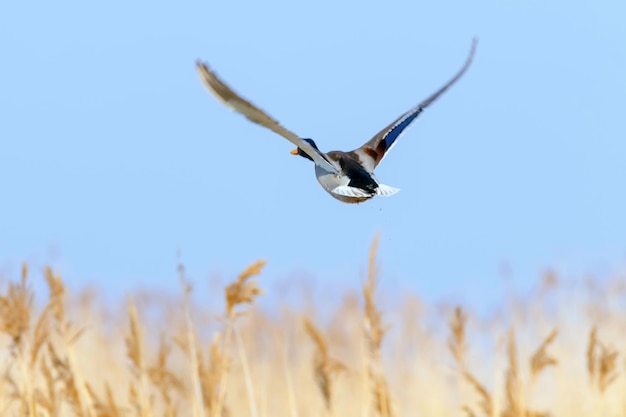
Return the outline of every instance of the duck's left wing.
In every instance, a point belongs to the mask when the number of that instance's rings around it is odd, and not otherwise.
[[[311,157],[315,163],[330,172],[338,172],[337,168],[330,162],[324,154],[316,149],[297,135],[284,127],[276,120],[244,98],[239,95],[235,92],[221,80],[217,76],[207,65],[197,60],[196,64],[200,77],[207,88],[221,101],[228,107],[244,116],[251,121],[257,124],[269,129],[287,139]]]
[[[353,151],[358,153],[365,168],[372,172],[375,167],[382,161],[385,155],[389,152],[405,129],[418,117],[421,112],[449,88],[460,79],[469,67],[473,59],[477,43],[477,39],[474,37],[469,54],[464,64],[454,77],[438,90],[429,97],[402,115],[378,133],[370,140],[361,147]]]

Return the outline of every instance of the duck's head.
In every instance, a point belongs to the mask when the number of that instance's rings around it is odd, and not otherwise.
[[[303,151],[299,147],[290,152],[293,155],[298,155],[310,160],[313,161],[313,160],[308,154]],[[309,138],[305,138],[301,139],[303,140],[310,144],[314,149],[319,150],[317,146],[313,140]]]

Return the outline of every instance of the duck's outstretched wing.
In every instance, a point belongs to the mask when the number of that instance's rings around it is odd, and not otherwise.
[[[260,109],[239,95],[223,82],[217,76],[207,65],[197,60],[196,65],[201,79],[207,88],[219,99],[227,106],[233,110],[243,115],[252,122],[269,129],[287,139],[311,157],[315,163],[330,172],[337,172],[337,169],[327,159],[325,155],[303,140],[297,135],[284,127],[277,121]]]
[[[421,112],[456,82],[466,71],[472,62],[474,56],[477,43],[477,39],[473,38],[471,48],[469,54],[464,64],[454,77],[438,90],[429,97],[402,115],[378,133],[370,140],[362,146],[354,151],[358,154],[365,168],[372,172],[375,167],[382,161],[384,157],[392,148],[405,129],[418,117]]]

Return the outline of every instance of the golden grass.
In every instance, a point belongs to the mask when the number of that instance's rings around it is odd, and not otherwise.
[[[337,374],[346,369],[345,366],[338,361],[331,358],[328,349],[327,343],[325,338],[320,331],[306,316],[304,319],[304,327],[307,333],[315,345],[315,352],[313,362],[313,368],[317,385],[325,402],[328,411],[332,414],[333,380]]]
[[[182,294],[171,310],[171,297],[162,296],[166,318],[156,319],[142,309],[141,297],[128,297],[124,313],[102,313],[95,301],[85,302],[70,297],[61,277],[48,268],[42,272],[49,293],[47,299],[35,298],[26,264],[20,276],[0,291],[0,416],[81,416],[96,417],[148,416],[237,417],[379,416],[386,417],[410,415],[515,417],[578,416],[626,416],[626,383],[622,377],[626,364],[622,353],[626,345],[626,315],[623,285],[610,284],[601,296],[591,296],[584,287],[575,292],[563,286],[554,272],[545,275],[543,285],[526,300],[512,300],[496,316],[482,319],[468,308],[424,305],[412,298],[396,300],[383,311],[385,295],[378,292],[380,276],[376,258],[378,237],[370,248],[369,265],[360,293],[347,294],[341,306],[322,305],[328,315],[286,307],[267,313],[255,307],[255,299],[262,294],[264,260],[254,263],[224,288],[222,312],[193,304],[202,294],[193,294],[182,265],[178,268]]]

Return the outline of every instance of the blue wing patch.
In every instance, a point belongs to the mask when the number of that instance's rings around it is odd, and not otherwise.
[[[414,109],[410,112],[388,131],[383,138],[385,146],[385,152],[390,149],[401,134],[417,117],[422,111],[423,107],[420,106]]]

